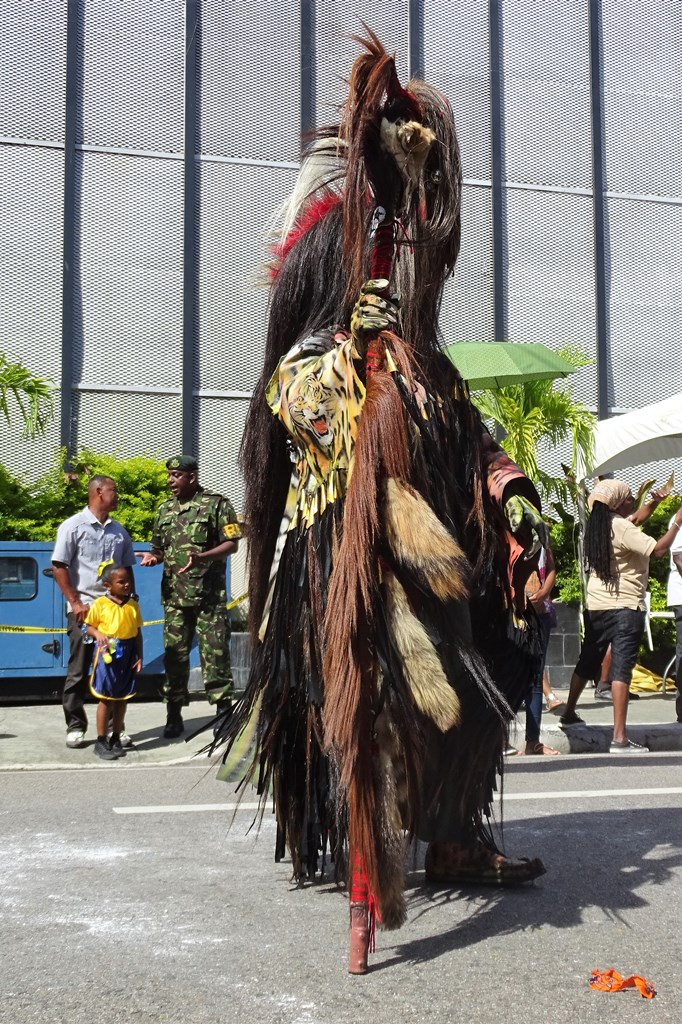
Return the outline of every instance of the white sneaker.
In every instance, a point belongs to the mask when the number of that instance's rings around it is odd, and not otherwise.
[[[636,743],[630,740],[627,740],[623,743],[612,741],[610,745],[610,753],[623,754],[640,754],[650,752],[648,747]]]
[[[133,746],[133,740],[125,731],[121,731],[119,735],[120,745],[124,748],[128,748]],[[107,737],[110,742],[113,733],[109,732]]]
[[[73,729],[68,731],[67,730],[66,742],[66,746],[73,749],[82,747],[84,745],[85,731],[78,729]]]

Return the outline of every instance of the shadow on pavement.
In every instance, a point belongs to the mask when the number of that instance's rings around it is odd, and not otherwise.
[[[674,757],[675,752],[658,753],[650,752],[642,755],[596,753],[575,755],[571,754],[561,754],[557,756],[524,756],[520,757],[512,756],[505,758],[504,776],[515,774],[548,774],[561,771],[599,768],[610,765],[620,766],[637,764],[641,767],[658,767],[678,764]]]
[[[185,740],[190,739],[201,729],[208,726],[214,719],[216,715],[210,715],[185,722],[185,732],[179,737],[175,739],[164,739],[163,732],[165,721],[165,710],[161,710],[159,718],[159,724],[153,728],[131,732],[131,738],[133,742],[133,747],[145,751],[173,746],[177,747],[180,754],[188,754],[192,751]],[[210,734],[207,728],[205,735],[208,741]]]
[[[583,843],[580,838],[595,833],[595,814],[585,812],[543,817],[537,824],[534,848],[526,852],[541,857],[548,869],[548,874],[532,885],[513,889],[491,889],[485,886],[446,889],[425,883],[408,892],[408,915],[417,918],[450,903],[465,901],[471,905],[471,915],[444,934],[385,945],[388,932],[382,942],[382,951],[395,953],[391,959],[371,965],[371,973],[409,962],[428,962],[495,937],[549,926],[560,929],[575,927],[583,923],[583,912],[597,906],[609,918],[626,926],[624,912],[649,905],[637,890],[646,885],[660,886],[673,880],[675,871],[682,865],[682,851],[672,845],[682,841],[682,824],[671,830],[671,810],[667,808],[605,811],[599,818],[600,854],[597,860],[594,855],[594,844]],[[408,883],[413,886],[424,875],[420,872],[409,875]],[[530,822],[521,822],[520,829],[527,836]]]

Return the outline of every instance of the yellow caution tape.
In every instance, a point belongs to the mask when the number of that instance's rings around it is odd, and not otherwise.
[[[67,632],[66,628],[53,627],[55,628],[0,624],[0,633],[21,634],[62,634]],[[248,594],[244,593],[231,601],[226,605],[227,609],[231,610],[246,599]],[[161,619],[151,620],[142,622],[144,627],[158,625],[163,623],[165,619]]]
[[[63,634],[68,632],[67,628],[57,627],[50,628],[44,627],[37,627],[5,624],[0,626],[0,633],[19,634]],[[148,626],[162,624],[164,620],[159,619],[143,622],[143,626]]]
[[[39,634],[50,633],[48,634],[59,633],[65,633],[68,631],[64,628],[50,628],[34,627],[14,625],[0,625],[0,633],[16,633]]]

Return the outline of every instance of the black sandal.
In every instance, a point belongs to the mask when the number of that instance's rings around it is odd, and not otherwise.
[[[577,725],[586,725],[585,721],[576,713],[572,711],[573,712],[568,712],[561,716],[559,720],[561,727]]]

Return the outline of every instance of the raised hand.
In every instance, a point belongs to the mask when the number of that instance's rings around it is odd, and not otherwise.
[[[366,334],[384,330],[390,330],[397,326],[399,319],[399,296],[386,297],[385,293],[389,286],[388,279],[369,279],[362,287],[352,312],[350,325],[352,337],[363,347],[366,343]]]
[[[519,494],[508,499],[503,508],[511,531],[526,550],[525,557],[529,559],[538,553],[542,547],[549,546],[549,531],[538,509],[529,501]],[[524,542],[523,533],[529,534],[530,544]]]

